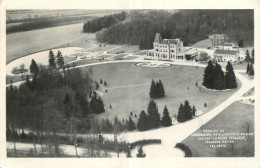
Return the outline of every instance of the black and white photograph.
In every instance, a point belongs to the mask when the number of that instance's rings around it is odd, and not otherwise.
[[[257,70],[256,62],[259,52],[255,40],[256,10],[252,8],[244,8],[229,9],[225,7],[216,9],[148,8],[95,8],[91,9],[35,8],[27,8],[25,3],[22,8],[5,8],[4,22],[5,41],[1,40],[5,45],[5,55],[1,55],[1,60],[5,66],[2,83],[4,92],[1,107],[4,116],[1,131],[5,145],[0,148],[6,159],[46,159],[50,158],[77,159],[111,158],[116,159],[144,159],[172,158],[176,159],[229,158],[257,158],[256,119],[259,115],[255,109],[257,98],[255,86]],[[170,167],[175,165],[167,163]],[[254,163],[254,167],[260,166]]]

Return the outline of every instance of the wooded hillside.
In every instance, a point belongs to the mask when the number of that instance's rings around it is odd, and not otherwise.
[[[130,14],[130,21],[116,24],[104,30],[97,33],[96,38],[99,42],[114,44],[125,44],[140,45],[140,49],[151,49],[154,38],[156,32],[160,32],[163,38],[180,38],[184,41],[184,45],[190,45],[200,40],[208,37],[208,35],[215,33],[224,33],[228,35],[231,41],[238,42],[242,40],[243,44],[247,46],[252,46],[254,39],[254,14],[253,10],[182,10],[176,13],[169,13],[171,12],[156,10],[158,11],[132,11]]]

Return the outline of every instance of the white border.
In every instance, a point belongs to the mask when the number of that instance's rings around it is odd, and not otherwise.
[[[35,0],[3,0],[0,5],[1,9],[0,20],[1,21],[0,34],[1,41],[0,46],[0,66],[5,67],[6,59],[6,46],[5,23],[5,9],[254,9],[255,15],[255,60],[255,87],[256,85],[255,93],[256,97],[255,108],[255,158],[170,158],[138,159],[134,158],[128,159],[119,159],[115,158],[103,159],[89,158],[91,159],[83,158],[79,159],[75,158],[57,159],[43,159],[36,158],[30,159],[26,158],[14,159],[6,158],[5,124],[5,68],[4,68],[0,68],[0,95],[0,134],[0,167],[80,167],[143,167],[211,167],[213,168],[218,167],[244,167],[260,167],[260,163],[259,154],[260,150],[259,145],[259,125],[260,121],[259,106],[259,81],[259,70],[260,54],[259,50],[260,44],[259,38],[260,36],[259,32],[260,28],[259,24],[260,18],[260,0],[193,0],[113,0]]]

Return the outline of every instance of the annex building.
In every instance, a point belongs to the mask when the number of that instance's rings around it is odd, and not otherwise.
[[[231,50],[225,49],[227,50],[221,49],[216,49],[214,53],[214,56],[218,62],[228,62],[226,61],[234,62],[239,61],[239,51],[237,50]]]

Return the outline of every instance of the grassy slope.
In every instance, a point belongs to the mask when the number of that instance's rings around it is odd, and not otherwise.
[[[222,129],[229,133],[237,133],[246,132],[246,123],[250,123],[250,132],[254,132],[254,106],[240,103],[239,102],[235,102],[222,112],[213,119],[203,126],[203,129],[218,129],[218,130]],[[228,157],[235,156],[254,156],[254,139],[251,135],[246,141],[236,141],[233,146],[235,155],[233,155],[231,151],[231,145],[229,145],[225,148],[211,148],[203,141],[198,141],[196,137],[189,136],[189,137],[185,139],[182,143],[186,144],[192,150],[193,156],[198,157],[212,157],[216,156],[220,157],[220,156],[224,157],[224,156]],[[201,129],[194,132],[197,133],[201,133]]]
[[[224,92],[214,92],[213,95],[211,91],[203,90],[200,91],[195,85],[195,81],[202,81],[203,74],[204,69],[197,69],[196,67],[182,66],[174,66],[167,68],[152,68],[135,66],[135,63],[120,63],[115,64],[97,65],[92,67],[93,73],[93,78],[98,81],[102,78],[108,82],[108,87],[101,86],[100,91],[102,91],[106,110],[106,112],[100,115],[103,118],[108,118],[112,119],[116,114],[120,118],[128,118],[131,111],[138,116],[141,110],[146,110],[149,101],[150,101],[149,95],[150,83],[153,78],[155,81],[162,80],[166,93],[166,97],[155,100],[159,107],[159,111],[162,115],[163,108],[166,104],[172,117],[174,113],[176,113],[181,102],[182,104],[187,98],[191,104],[196,106],[196,108],[205,112],[208,111],[229,97],[235,90]],[[204,102],[207,102],[208,107],[204,108]],[[108,109],[110,104],[112,105],[112,109]],[[103,92],[107,89],[108,93]],[[132,85],[139,85],[137,86],[130,86]],[[189,91],[187,88],[189,85]],[[208,101],[213,100],[215,101]]]

